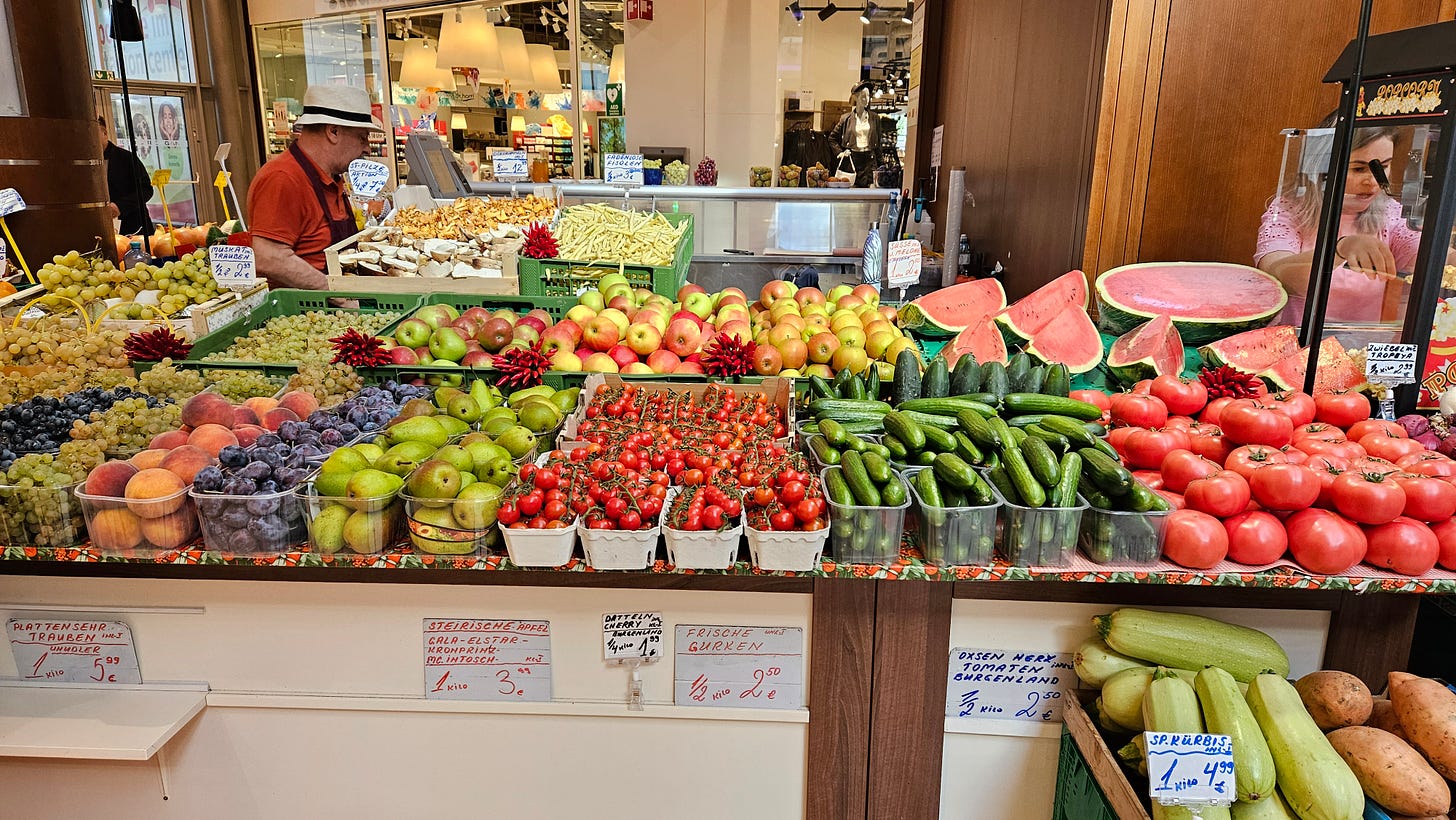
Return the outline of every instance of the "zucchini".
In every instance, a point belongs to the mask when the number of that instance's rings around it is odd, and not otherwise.
[[[921,385],[920,398],[942,398],[949,395],[949,371],[945,358],[937,356],[931,362],[925,371]]]
[[[1148,687],[1143,704],[1144,720],[1147,731],[1183,733],[1203,733],[1203,721],[1196,695],[1191,685],[1172,671],[1159,667]],[[1192,810],[1181,806],[1165,806],[1153,800],[1150,815],[1155,820],[1183,820],[1194,817]],[[1198,816],[1206,820],[1228,820],[1229,810],[1222,806],[1201,808]],[[1158,770],[1163,764],[1148,763],[1150,777],[1158,777]]]
[[[873,453],[862,453],[861,457],[866,471],[871,481],[876,485],[881,487],[891,482],[894,476],[894,472],[887,460]]]
[[[916,472],[911,480],[915,490],[919,496],[923,506],[938,508],[945,508],[946,504],[933,470],[927,469]]]
[[[1070,440],[1060,434],[1049,430],[1039,424],[1032,424],[1023,428],[1028,437],[1040,439],[1054,452],[1059,456],[1073,450]]]
[[[960,429],[975,443],[980,447],[992,450],[999,450],[1002,445],[1002,441],[997,431],[991,426],[986,418],[977,413],[969,411],[963,411],[955,415]]]
[[[910,410],[900,410],[906,417],[914,421],[922,427],[931,426],[947,431],[955,429],[960,425],[953,415],[943,415]]]
[[[1147,770],[1145,750],[1145,735],[1139,734],[1133,736],[1128,743],[1119,749],[1116,753],[1120,761],[1123,765],[1145,777],[1147,776]]]
[[[964,461],[952,453],[942,453],[936,456],[932,469],[936,479],[950,487],[962,490],[969,490],[975,487],[976,483],[975,471]]]
[[[908,493],[905,482],[900,476],[892,474],[891,478],[884,486],[880,488],[883,506],[890,507],[902,507],[908,502]],[[895,532],[895,537],[899,538],[899,533]]]
[[[1219,667],[1207,667],[1198,672],[1194,685],[1209,733],[1228,735],[1232,742],[1235,771],[1235,786],[1239,801],[1256,802],[1272,795],[1275,788],[1275,767],[1268,745],[1245,699],[1231,675]]]
[[[840,469],[856,504],[860,506],[881,507],[881,495],[870,479],[864,459],[857,453],[850,451],[842,454]]]
[[[1093,404],[1073,399],[1028,392],[1010,392],[1003,397],[1002,404],[1008,415],[1018,415],[1038,413],[1045,414],[1055,414],[1088,421],[1099,419],[1102,415],[1102,410]]]
[[[1282,677],[1289,674],[1289,659],[1277,642],[1261,631],[1195,615],[1130,608],[1123,608],[1094,619],[1094,626],[1110,647],[1126,655],[1159,664],[1181,668],[1201,668],[1210,664],[1225,669],[1238,681],[1249,682],[1262,672],[1271,671]]]
[[[1066,508],[1078,506],[1077,489],[1082,470],[1082,458],[1077,452],[1067,452],[1062,458],[1059,464],[1060,480],[1050,494],[1050,499],[1052,506]]]
[[[970,353],[965,353],[959,358],[951,372],[950,385],[950,395],[960,395],[980,391],[981,377],[981,369],[974,355]]]
[[[1121,726],[1113,721],[1108,716],[1102,703],[1100,695],[1094,702],[1093,708],[1095,709],[1097,725],[1107,732],[1113,734],[1126,735],[1131,733],[1131,730],[1126,727]]]
[[[895,362],[895,369],[891,389],[891,400],[895,405],[920,396],[921,382],[920,359],[914,350],[907,348],[899,353]]]
[[[840,399],[817,399],[810,402],[809,407],[810,413],[818,419],[831,418],[839,421],[858,420],[877,420],[892,409],[888,403],[879,401]]]
[[[1045,379],[1046,371],[1045,365],[1037,365],[1031,368],[1023,382],[1022,392],[1037,393],[1043,393],[1043,384]]]
[[[879,400],[881,391],[881,382],[878,367],[872,366],[867,368],[867,375],[863,378],[865,387],[866,397],[873,400]]]
[[[1048,395],[1060,397],[1067,397],[1070,391],[1070,372],[1066,365],[1061,363],[1054,363],[1047,367],[1045,379],[1042,385],[1042,392]]]
[[[838,465],[841,459],[840,452],[829,444],[821,434],[820,436],[811,436],[808,440],[808,445],[815,458],[821,463],[827,465]]]
[[[840,398],[839,394],[834,389],[829,381],[818,375],[813,375],[809,377],[810,394],[814,398]]]
[[[954,436],[951,432],[927,425],[920,427],[926,439],[926,449],[936,453],[947,453],[954,452],[958,446]]]
[[[1045,490],[1055,487],[1059,482],[1061,476],[1057,457],[1046,442],[1034,436],[1029,435],[1019,448],[1022,457],[1030,469],[1032,475]]]
[[[855,502],[855,497],[850,489],[841,468],[829,468],[825,473],[825,492],[827,497],[831,502],[843,506],[853,506]]]
[[[884,416],[883,423],[888,434],[897,437],[903,444],[905,450],[922,450],[926,445],[926,437],[920,426],[901,411],[892,411]]]
[[[1095,436],[1085,428],[1081,422],[1069,417],[1052,414],[1045,414],[1039,423],[1043,428],[1061,435],[1068,439],[1072,446],[1079,448],[1096,446]]]
[[[1024,392],[1024,385],[1032,368],[1031,358],[1026,353],[1016,353],[1009,358],[1006,369],[1010,391]]]
[[[1111,674],[1103,684],[1101,691],[1104,712],[1110,720],[1133,731],[1143,732],[1146,728],[1142,709],[1144,698],[1155,672],[1154,667],[1134,667]],[[1188,681],[1192,681],[1196,673],[1186,670],[1169,670]]]
[[[1112,650],[1099,638],[1091,638],[1075,652],[1073,665],[1077,676],[1085,683],[1094,688],[1101,688],[1112,675],[1125,669],[1147,667],[1143,662],[1123,655]]]
[[[1274,764],[1279,790],[1298,817],[1323,820],[1358,820],[1363,816],[1365,801],[1361,785],[1343,759],[1334,749],[1306,710],[1297,691],[1284,677],[1289,673],[1277,671],[1271,674],[1259,674],[1253,677],[1248,688],[1247,702],[1259,729],[1267,741]]]
[[[1021,505],[1029,507],[1043,507],[1047,501],[1045,490],[1035,477],[1023,456],[1019,447],[1007,446],[1001,452],[1003,465],[1020,501]]]
[[[882,440],[883,444],[888,451],[892,461],[897,461],[903,463],[908,454],[908,450],[905,444],[899,438],[892,434],[886,434]]]
[[[1097,448],[1091,448],[1081,451],[1084,459],[1084,467],[1093,483],[1107,495],[1113,497],[1122,497],[1127,495],[1133,490],[1134,478],[1128,470]]]
[[[1010,385],[1005,365],[999,362],[992,361],[984,364],[983,369],[982,390],[995,396],[999,405],[1002,398],[1010,392]]]
[[[1276,788],[1271,796],[1256,802],[1237,801],[1230,808],[1232,820],[1300,820]]]
[[[953,396],[949,397],[932,399],[928,398],[916,399],[898,404],[897,409],[904,411],[914,411],[942,415],[954,415],[964,410],[973,411],[987,418],[997,414],[995,408],[985,403],[968,398]]]

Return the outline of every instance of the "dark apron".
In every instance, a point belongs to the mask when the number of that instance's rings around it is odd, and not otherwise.
[[[302,169],[308,179],[321,207],[324,218],[328,226],[331,238],[330,244],[336,244],[354,235],[359,232],[353,209],[346,197],[344,201],[344,207],[347,215],[343,218],[332,219],[324,184],[313,162],[308,159],[295,142],[289,146],[289,153]]]

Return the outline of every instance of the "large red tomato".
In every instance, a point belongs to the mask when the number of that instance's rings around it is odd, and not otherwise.
[[[1357,442],[1345,440],[1334,442],[1310,438],[1302,440],[1296,440],[1292,446],[1310,455],[1331,455],[1346,459],[1354,458],[1365,455],[1365,451]]]
[[[1347,471],[1347,462],[1335,456],[1318,455],[1313,457],[1304,465],[1316,471],[1321,485],[1319,496],[1314,505],[1327,509],[1334,509],[1333,490],[1333,482]]]
[[[1123,449],[1128,465],[1135,468],[1156,469],[1160,467],[1165,457],[1174,450],[1188,450],[1191,445],[1186,431],[1166,429],[1161,430],[1145,429],[1136,429],[1123,440]]]
[[[1373,432],[1359,439],[1359,444],[1371,455],[1393,462],[1402,457],[1421,453],[1426,451],[1425,446],[1419,441],[1404,437],[1391,436],[1388,432]]]
[[[1374,525],[1389,522],[1401,514],[1405,506],[1405,495],[1399,484],[1383,475],[1372,473],[1347,472],[1334,480],[1331,493],[1336,510],[1357,523]]]
[[[1288,548],[1288,537],[1282,522],[1270,513],[1259,511],[1245,511],[1225,520],[1224,524],[1229,540],[1228,558],[1233,561],[1256,566],[1270,564],[1280,559]]]
[[[1149,395],[1136,393],[1120,393],[1112,396],[1110,400],[1110,416],[1112,424],[1120,426],[1130,426],[1150,428],[1160,428],[1166,424],[1168,416],[1167,406],[1161,400]]]
[[[1217,464],[1202,457],[1188,450],[1174,450],[1165,457],[1160,467],[1164,487],[1172,492],[1181,493],[1185,491],[1189,483],[1195,479],[1206,478],[1221,472],[1222,468]]]
[[[1314,420],[1316,409],[1315,399],[1308,394],[1301,391],[1277,392],[1264,400],[1271,408],[1288,416],[1295,426],[1301,426],[1309,423]]]
[[[1221,411],[1229,404],[1236,400],[1231,397],[1220,397],[1210,400],[1200,416],[1200,421],[1207,423],[1218,425],[1220,422]]]
[[[1180,494],[1169,491],[1164,488],[1154,488],[1154,490],[1167,501],[1173,510],[1180,510],[1186,508],[1186,503],[1184,497]]]
[[[1266,509],[1278,511],[1291,511],[1304,509],[1314,504],[1320,493],[1320,478],[1314,470],[1299,464],[1271,464],[1254,471],[1249,480],[1253,499]]]
[[[1161,489],[1164,485],[1164,479],[1160,471],[1149,469],[1137,469],[1132,471],[1133,476],[1149,488],[1154,490]]]
[[[1229,442],[1216,427],[1210,427],[1206,430],[1190,436],[1191,448],[1195,453],[1208,460],[1222,465],[1235,447],[1233,443]]]
[[[1360,562],[1364,557],[1367,547],[1366,537],[1359,527],[1340,515],[1326,510],[1311,508],[1294,513],[1284,523],[1289,540],[1290,551],[1295,561],[1312,572],[1330,575],[1341,573]]]
[[[1192,480],[1184,490],[1184,497],[1187,508],[1199,511],[1221,518],[1227,518],[1246,509],[1251,497],[1251,491],[1247,480],[1241,475],[1232,471],[1226,470],[1211,477]]]
[[[1232,450],[1224,463],[1224,468],[1238,473],[1247,479],[1257,469],[1269,464],[1280,464],[1289,462],[1288,455],[1278,449],[1259,445],[1245,445]]]
[[[1207,403],[1208,395],[1205,385],[1197,379],[1186,380],[1174,375],[1162,375],[1155,378],[1150,386],[1150,393],[1164,402],[1170,413],[1191,416],[1201,411]]]
[[[1437,478],[1408,473],[1396,473],[1391,478],[1403,489],[1405,496],[1405,505],[1402,515],[1421,521],[1434,522],[1450,519],[1456,513],[1456,486]]]
[[[1210,515],[1190,508],[1171,512],[1167,518],[1165,535],[1164,554],[1170,560],[1182,566],[1197,569],[1209,569],[1227,557],[1229,546],[1228,534],[1221,521]]]
[[[1110,408],[1110,395],[1100,390],[1082,389],[1080,390],[1074,390],[1069,393],[1069,397],[1073,399],[1093,404],[1098,407],[1106,411]]]
[[[1448,519],[1431,525],[1431,530],[1438,540],[1439,550],[1438,564],[1442,567],[1449,570],[1456,570],[1456,519]]]
[[[1231,441],[1241,444],[1262,444],[1277,448],[1290,444],[1294,426],[1289,417],[1253,400],[1237,400],[1225,407],[1219,416],[1218,423],[1223,432]]]
[[[1280,449],[1284,453],[1289,464],[1302,464],[1306,463],[1310,454],[1292,445],[1287,445]]]
[[[1370,417],[1371,409],[1369,401],[1364,395],[1357,392],[1337,391],[1321,394],[1315,398],[1315,418],[1346,429],[1357,423]]]
[[[1293,432],[1292,443],[1297,447],[1302,441],[1311,440],[1316,440],[1332,442],[1344,442],[1347,438],[1345,433],[1338,428],[1323,422],[1314,422],[1297,426]]]
[[[1111,428],[1108,432],[1106,439],[1107,443],[1121,455],[1124,451],[1125,443],[1127,436],[1133,432],[1143,428],[1119,426]]]
[[[1348,467],[1350,471],[1355,472],[1373,473],[1385,475],[1402,471],[1398,467],[1385,459],[1372,456],[1362,456],[1348,459]]]
[[[1438,477],[1456,476],[1456,462],[1444,455],[1433,451],[1427,451],[1423,453],[1404,456],[1396,462],[1397,466],[1410,473]]]
[[[1377,432],[1382,432],[1398,438],[1408,438],[1406,430],[1395,422],[1381,419],[1364,419],[1348,427],[1346,432],[1349,439],[1357,441],[1369,434]]]
[[[1425,524],[1410,518],[1401,516],[1388,523],[1365,528],[1368,547],[1364,560],[1373,566],[1390,569],[1402,574],[1415,577],[1423,576],[1434,568],[1440,558],[1440,546],[1438,538]]]

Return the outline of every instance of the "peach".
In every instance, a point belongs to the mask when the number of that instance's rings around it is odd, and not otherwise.
[[[84,492],[88,494],[118,498],[122,497],[127,483],[139,470],[127,461],[107,461],[92,469],[87,476],[84,486]]]
[[[278,407],[290,410],[296,414],[299,419],[304,419],[320,408],[320,403],[314,395],[308,392],[300,390],[295,390],[287,393],[279,399]]]
[[[136,454],[127,461],[137,470],[142,470],[159,467],[169,451],[163,450],[155,450],[149,449]]]
[[[171,450],[159,465],[161,469],[169,470],[175,474],[186,484],[191,484],[196,473],[213,462],[213,456],[199,446],[188,444]]]
[[[127,482],[124,495],[128,502],[128,508],[137,516],[143,518],[159,518],[181,509],[187,501],[185,494],[181,492],[186,486],[179,476],[171,471],[159,468],[148,468],[140,471]]]
[[[280,406],[270,411],[263,416],[262,421],[262,426],[269,431],[276,431],[286,421],[297,421],[301,419],[294,411]]]
[[[259,425],[248,424],[238,426],[232,431],[238,440],[238,446],[245,447],[249,447],[255,442],[257,438],[269,431]]]
[[[99,510],[88,522],[88,532],[94,546],[101,549],[114,550],[126,550],[134,548],[141,543],[142,535],[139,519],[128,510],[121,508]]]
[[[159,450],[170,450],[187,443],[188,437],[188,433],[180,430],[174,430],[159,434],[150,443],[149,448]]]
[[[231,426],[235,429],[239,426],[244,425],[259,425],[259,417],[253,409],[245,406],[238,406],[234,408],[234,419]]]
[[[254,397],[248,399],[243,402],[242,406],[249,408],[260,418],[269,411],[279,406],[278,400],[270,397]]]
[[[190,398],[183,406],[181,414],[182,423],[195,428],[208,424],[215,424],[230,428],[234,421],[233,406],[220,394],[204,392]]]
[[[188,444],[196,446],[207,452],[211,456],[216,457],[223,447],[238,444],[238,438],[228,426],[209,424],[198,427],[190,434]]]
[[[196,536],[196,520],[191,510],[182,510],[156,518],[144,518],[140,520],[140,534],[153,546],[164,549],[176,549],[189,543]]]

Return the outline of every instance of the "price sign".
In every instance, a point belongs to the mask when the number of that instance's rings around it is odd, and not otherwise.
[[[1208,734],[1145,732],[1149,778],[1149,797],[1163,804],[1188,804],[1193,803],[1231,805],[1235,800],[1233,751],[1230,736]]]
[[[944,125],[940,125],[933,128],[933,133],[930,164],[933,169],[942,166],[943,147]]]
[[[348,177],[351,188],[356,195],[363,197],[373,197],[378,195],[383,189],[389,178],[389,168],[384,164],[364,159],[355,159],[348,165]]]
[[[888,246],[888,286],[892,288],[907,288],[918,284],[922,265],[922,254],[920,241],[914,239],[891,241]]]
[[[1067,691],[1075,685],[1071,653],[1045,652],[956,647],[951,650],[948,670],[946,712],[947,717],[1060,722]]]
[[[604,655],[606,660],[629,659],[654,659],[662,657],[664,621],[661,613],[612,613],[603,615],[603,635]]]
[[[219,285],[235,290],[246,290],[252,287],[257,281],[254,253],[252,247],[219,244],[208,248],[209,265],[214,278]]]
[[[153,187],[162,187],[170,184],[172,171],[169,169],[159,169],[151,173],[151,183]]]
[[[224,189],[228,186],[230,176],[228,172],[224,171],[219,171],[214,181],[213,185],[220,190]]]
[[[1372,343],[1367,346],[1366,375],[1369,380],[1389,384],[1402,384],[1413,383],[1416,379],[1416,360],[1417,346],[1412,344]]]
[[[801,628],[685,625],[676,626],[674,686],[674,702],[681,706],[745,707],[795,709],[803,707],[803,636]]]
[[[494,152],[491,157],[493,174],[496,179],[501,181],[522,180],[529,178],[528,159],[527,153],[523,150]]]
[[[617,154],[607,153],[604,158],[604,181],[610,185],[632,185],[639,186],[643,184],[643,158],[641,154]]]
[[[441,699],[524,702],[529,701],[550,701],[552,696],[550,630],[548,621],[426,618],[423,622],[425,695],[427,699]]]
[[[12,188],[0,189],[0,218],[26,209],[26,203],[16,189]]]
[[[142,680],[131,630],[125,622],[88,620],[16,617],[8,620],[7,631],[19,675],[22,680],[90,684],[141,684]]]

